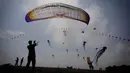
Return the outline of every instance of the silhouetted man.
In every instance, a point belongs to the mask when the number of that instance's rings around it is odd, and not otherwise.
[[[15,64],[15,66],[18,66],[19,58],[17,57],[15,61],[16,61]]]
[[[23,56],[20,63],[20,65],[21,67],[24,59],[24,58]]]
[[[87,57],[87,62],[89,66],[90,70],[93,70],[94,68],[90,59],[90,57]]]
[[[35,40],[32,45],[32,41],[30,41],[32,40],[28,41],[29,45],[27,47],[29,51],[28,56],[28,61],[26,67],[28,68],[30,64],[31,61],[32,63],[32,69],[35,70],[36,59],[34,58],[36,57],[35,52],[35,48],[38,44],[38,41],[37,44]]]

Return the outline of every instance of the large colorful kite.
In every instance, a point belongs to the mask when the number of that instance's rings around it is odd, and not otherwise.
[[[59,17],[62,18],[68,18],[80,21],[86,23],[88,25],[90,18],[87,12],[80,8],[72,6],[67,4],[59,3],[48,3],[50,4],[46,4],[42,6],[36,8],[27,13],[26,17],[25,18],[26,22],[36,21],[37,20],[41,20],[53,18]]]

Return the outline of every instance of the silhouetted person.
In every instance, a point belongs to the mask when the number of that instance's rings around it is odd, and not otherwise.
[[[87,57],[87,62],[89,66],[90,70],[93,70],[94,68],[90,59],[90,57]]]
[[[24,58],[23,56],[20,63],[20,65],[21,67],[24,59]]]
[[[35,52],[35,48],[38,44],[38,41],[37,43],[34,41],[33,45],[31,40],[27,42],[30,44],[27,46],[27,47],[29,51],[28,56],[28,61],[26,67],[28,68],[30,64],[31,61],[32,63],[32,69],[35,70],[36,59],[34,58],[36,57]]]
[[[102,71],[102,68],[99,68],[100,71]]]
[[[15,64],[15,66],[18,66],[19,58],[17,57],[15,61],[16,61]]]

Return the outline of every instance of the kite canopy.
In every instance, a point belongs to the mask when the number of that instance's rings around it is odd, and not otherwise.
[[[80,8],[72,6],[67,4],[59,3],[52,3],[48,4],[38,7],[34,9],[28,13],[27,14],[25,18],[26,22],[30,22],[33,21],[46,19],[59,17],[62,18],[68,18],[80,21],[86,23],[88,25],[90,18],[87,12],[83,10]]]

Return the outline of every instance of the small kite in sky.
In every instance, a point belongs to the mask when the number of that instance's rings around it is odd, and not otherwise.
[[[64,36],[67,36],[67,31],[65,30],[63,30]]]
[[[68,53],[68,49],[66,49],[67,54]]]
[[[78,49],[75,50],[78,52]]]
[[[85,60],[85,57],[83,57],[83,60]]]
[[[49,46],[51,47],[51,45],[50,40],[47,40]]]
[[[93,30],[96,30],[96,28],[93,28]]]
[[[81,32],[84,33],[84,31]]]
[[[54,54],[52,54],[53,59],[54,58]]]
[[[95,49],[98,50],[98,48]]]
[[[86,41],[83,41],[83,47],[85,51],[85,49]]]
[[[79,57],[79,54],[77,54],[77,57]]]

